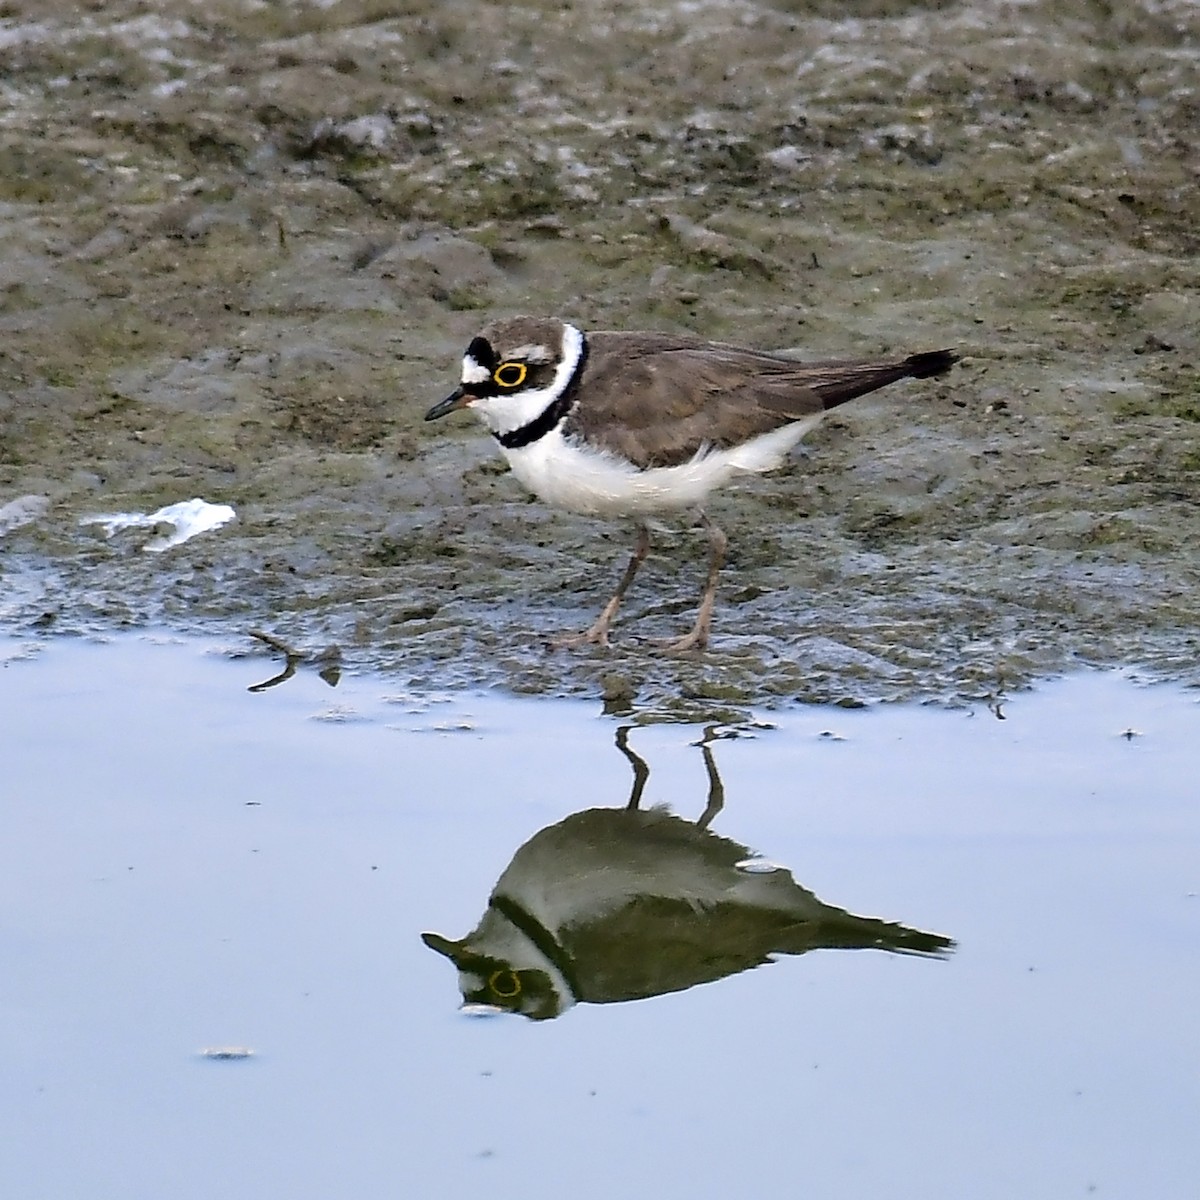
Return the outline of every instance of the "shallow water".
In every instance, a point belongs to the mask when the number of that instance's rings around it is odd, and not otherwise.
[[[564,1005],[560,1020],[462,1014],[455,968],[421,942],[426,930],[459,940],[479,923],[494,885],[521,846],[574,813],[626,806],[634,777],[611,720],[586,703],[477,696],[439,700],[398,694],[381,677],[344,677],[334,690],[308,668],[265,692],[246,690],[276,672],[269,657],[237,658],[224,646],[129,637],[106,645],[60,640],[0,647],[4,770],[0,875],[0,1127],[0,1193],[7,1197],[301,1197],[474,1194],[719,1196],[767,1187],[812,1197],[1191,1197],[1200,1171],[1196,1004],[1199,936],[1196,693],[1097,673],[1064,679],[990,710],[805,708],[709,741],[710,775],[698,726],[632,728],[627,745],[649,768],[641,809],[660,803],[694,823],[723,786],[725,806],[686,844],[711,848],[718,834],[786,866],[824,904],[954,940],[938,957],[822,948],[695,987],[628,1003]],[[213,1060],[201,1051],[241,1049],[251,1057]],[[697,902],[694,929],[713,915]]]

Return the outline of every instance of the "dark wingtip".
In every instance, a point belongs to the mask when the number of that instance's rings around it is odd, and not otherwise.
[[[960,356],[949,349],[915,354],[905,359],[904,364],[910,377],[921,379],[939,375],[948,370],[952,365],[960,360]]]

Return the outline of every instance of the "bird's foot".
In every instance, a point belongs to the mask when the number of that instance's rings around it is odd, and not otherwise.
[[[577,634],[561,635],[548,639],[548,646],[552,649],[568,648],[588,644],[598,645],[606,650],[609,646],[608,634],[618,610],[623,592],[619,590],[609,601],[593,624],[586,630]]]
[[[554,650],[572,648],[589,644],[608,649],[609,645],[607,626],[603,627],[594,625],[587,630],[576,634],[557,635],[547,639],[547,647]]]
[[[663,652],[669,654],[682,654],[694,651],[700,651],[707,648],[709,639],[709,630],[705,628],[695,627],[687,635],[660,643],[658,648]]]

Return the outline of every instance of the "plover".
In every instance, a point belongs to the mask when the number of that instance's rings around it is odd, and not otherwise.
[[[690,632],[667,645],[667,650],[682,651],[707,646],[719,575],[727,547],[726,535],[702,512],[708,494],[742,475],[773,470],[830,409],[901,379],[937,376],[949,369],[959,356],[946,349],[880,360],[803,362],[789,356],[661,332],[588,332],[560,319],[525,316],[491,322],[469,343],[462,362],[461,385],[424,415],[429,422],[461,408],[472,408],[488,427],[517,478],[544,502],[574,512],[601,517],[633,517],[638,528],[634,552],[615,592],[587,631],[554,640],[556,645],[607,644],[612,621],[649,548],[647,517],[695,509],[709,536],[709,567],[696,621]]]
[[[650,766],[627,745],[628,726],[617,731],[617,744],[636,772],[626,808],[594,808],[575,813],[539,832],[518,849],[494,887],[479,925],[460,941],[424,932],[425,945],[455,963],[465,1006],[514,1011],[536,1020],[558,1017],[577,1002],[610,1003],[676,992],[771,962],[778,955],[799,955],[818,948],[869,949],[940,958],[955,950],[952,939],[831,906],[798,883],[789,871],[707,828],[724,791],[709,747],[701,742],[709,777],[708,805],[699,819],[691,822],[657,807],[646,811],[638,807]]]

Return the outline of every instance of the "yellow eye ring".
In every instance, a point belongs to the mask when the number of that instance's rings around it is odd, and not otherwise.
[[[504,999],[512,999],[521,993],[521,983],[519,978],[514,972],[507,970],[498,970],[491,975],[488,981],[488,985],[495,995]]]
[[[527,374],[527,368],[524,363],[516,362],[506,362],[499,365],[493,372],[493,381],[498,385],[505,388],[514,388],[519,386],[525,381]]]

